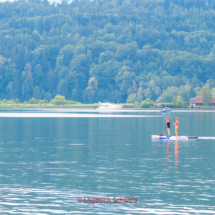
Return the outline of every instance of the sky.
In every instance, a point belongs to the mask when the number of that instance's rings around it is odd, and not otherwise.
[[[53,2],[60,3],[61,3],[62,0],[47,0],[52,4]],[[0,2],[7,2],[5,1],[13,2],[15,0],[0,0]]]

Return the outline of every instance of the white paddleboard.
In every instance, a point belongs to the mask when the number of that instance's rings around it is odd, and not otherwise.
[[[175,137],[177,136],[169,136],[171,137],[167,136],[162,136],[156,135],[152,135],[152,139],[168,140],[185,140],[198,139],[198,137],[196,136],[181,136]]]

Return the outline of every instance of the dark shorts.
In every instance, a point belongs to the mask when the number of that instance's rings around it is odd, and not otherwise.
[[[167,123],[167,128],[170,128],[170,123]]]

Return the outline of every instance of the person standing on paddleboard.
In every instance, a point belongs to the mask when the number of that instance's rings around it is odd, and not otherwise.
[[[168,136],[172,136],[170,134],[170,119],[168,118],[166,118],[166,122],[168,134]]]
[[[175,127],[175,132],[177,138],[178,136],[178,126],[179,124],[178,117],[175,118],[176,122],[174,123]]]

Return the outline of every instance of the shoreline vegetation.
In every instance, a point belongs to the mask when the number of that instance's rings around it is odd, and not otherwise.
[[[45,99],[44,100],[40,100],[32,98],[28,102],[26,101],[22,103],[17,99],[13,100],[13,99],[9,100],[3,99],[5,100],[0,101],[0,108],[97,108],[101,105],[99,103],[89,104],[85,104],[78,102],[70,100],[66,100],[64,96],[57,95],[54,99],[50,101],[50,102]],[[176,108],[213,108],[213,106],[199,106],[195,107],[191,105],[191,107],[188,102],[184,102],[176,103],[175,102],[171,103],[157,103],[152,101],[148,98],[140,103],[136,102],[133,100],[127,100],[127,103],[118,103],[124,107],[122,108],[161,108],[165,107]]]

